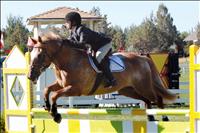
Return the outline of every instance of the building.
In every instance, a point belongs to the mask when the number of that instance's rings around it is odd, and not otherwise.
[[[104,29],[102,25],[103,21],[105,21],[106,17],[98,16],[94,14],[79,10],[78,8],[63,7],[59,7],[39,14],[33,16],[27,19],[28,25],[32,25],[33,27],[34,37],[37,37],[40,31],[42,26],[47,25],[60,25],[64,24],[64,18],[67,13],[74,11],[78,12],[81,16],[82,20],[83,25],[84,24],[91,29],[97,31],[104,32]]]
[[[197,36],[197,32],[194,32],[190,34],[183,40],[186,42],[191,42],[196,44],[200,44],[200,40],[198,40]]]

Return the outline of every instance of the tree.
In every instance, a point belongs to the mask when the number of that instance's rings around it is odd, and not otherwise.
[[[113,46],[114,50],[117,50],[121,47],[125,47],[125,33],[124,35],[123,31],[120,26],[111,26],[108,34],[110,34],[108,35],[112,38]]]
[[[150,18],[146,18],[139,26],[134,26],[136,25],[131,26],[127,33],[127,37],[126,42],[127,42],[129,46],[129,50],[131,50],[143,52],[149,52],[156,51],[156,46],[158,45],[157,36],[157,30],[153,20],[153,19],[152,15]]]
[[[200,41],[200,23],[198,23],[196,27],[197,37],[199,43]]]
[[[151,14],[150,18],[146,18],[141,25],[141,29],[143,37],[143,46],[144,44],[143,48],[147,50],[149,52],[157,51],[160,49],[156,46],[158,46],[158,39],[156,35],[157,35],[157,29],[154,23],[153,17]]]
[[[98,7],[93,7],[90,12],[91,13],[97,16],[101,16],[100,8]]]
[[[102,29],[101,32],[102,32],[109,36],[110,34],[111,28],[110,24],[112,23],[108,23],[107,20],[107,15],[104,15],[103,19],[104,20],[99,23],[99,24]]]
[[[186,51],[185,52],[186,49],[184,48],[188,46],[185,46],[188,44],[184,41],[183,40],[190,34],[188,32],[184,32],[180,33],[178,31],[178,36],[175,42],[177,47],[178,53],[180,57],[184,56]]]
[[[110,23],[107,22],[107,15],[102,15],[99,7],[93,7],[90,12],[91,13],[97,16],[103,16],[103,20],[102,21],[97,24],[99,24],[97,28],[100,29],[98,30],[106,34],[107,35],[109,35],[110,28],[109,27]]]
[[[104,14],[103,19],[99,24],[99,28],[100,28],[99,30],[104,33],[108,36],[112,38],[112,41],[114,50],[118,50],[121,47],[125,47],[125,36],[122,29],[120,28],[122,27],[116,26],[110,26],[110,23],[107,22],[107,15],[105,15]],[[97,16],[102,16],[101,12],[99,7],[93,7],[90,12],[91,13]]]
[[[179,35],[179,36],[183,41],[189,34],[189,33],[185,31],[183,33],[182,31]]]
[[[161,51],[165,51],[169,49],[170,46],[174,44],[178,36],[177,29],[175,25],[173,25],[173,19],[168,11],[167,7],[163,4],[160,4],[158,8],[156,21],[156,25],[158,30],[157,35],[158,36],[159,48]]]
[[[128,44],[129,48],[129,50],[131,50],[143,52],[158,52],[165,51],[169,50],[170,46],[180,41],[179,35],[178,33],[175,25],[173,25],[173,19],[168,12],[168,9],[162,4],[160,4],[158,9],[156,17],[153,16],[153,13],[151,13],[149,18],[145,18],[142,23],[138,26],[133,25],[127,30],[126,35],[127,35],[126,42]]]
[[[140,36],[137,36],[140,34],[139,27],[135,25],[132,25],[128,28],[126,28],[126,43],[128,47],[128,51],[137,51],[138,50],[136,46],[138,42],[139,44],[140,42]]]
[[[11,49],[14,45],[18,45],[22,50],[23,51],[25,51],[26,47],[26,45],[28,37],[31,33],[29,33],[29,31],[25,26],[23,23],[23,18],[21,17],[17,17],[10,15],[7,20],[7,25],[5,29],[5,35],[6,33],[5,40],[5,49]]]

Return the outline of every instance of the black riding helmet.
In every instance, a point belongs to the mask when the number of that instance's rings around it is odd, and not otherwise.
[[[71,22],[73,26],[77,26],[81,25],[81,17],[79,13],[75,12],[72,12],[68,13],[65,17],[65,21],[70,21]]]

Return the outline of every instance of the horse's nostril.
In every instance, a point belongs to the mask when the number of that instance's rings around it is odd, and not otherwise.
[[[29,72],[27,76],[28,79],[31,80],[31,73]]]
[[[33,80],[34,79],[36,75],[35,76],[36,72],[34,69],[31,69],[28,73],[27,78],[31,80]]]

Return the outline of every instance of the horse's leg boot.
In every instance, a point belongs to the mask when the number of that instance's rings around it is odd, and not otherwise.
[[[44,107],[45,111],[46,109],[49,113],[50,109],[50,105],[49,100],[44,100],[45,104]]]
[[[169,119],[166,115],[162,115],[162,120],[165,121],[169,121]]]
[[[54,119],[55,122],[60,123],[62,119],[61,115],[57,112],[57,106],[54,102],[54,104],[52,104],[51,109],[51,114]]]

